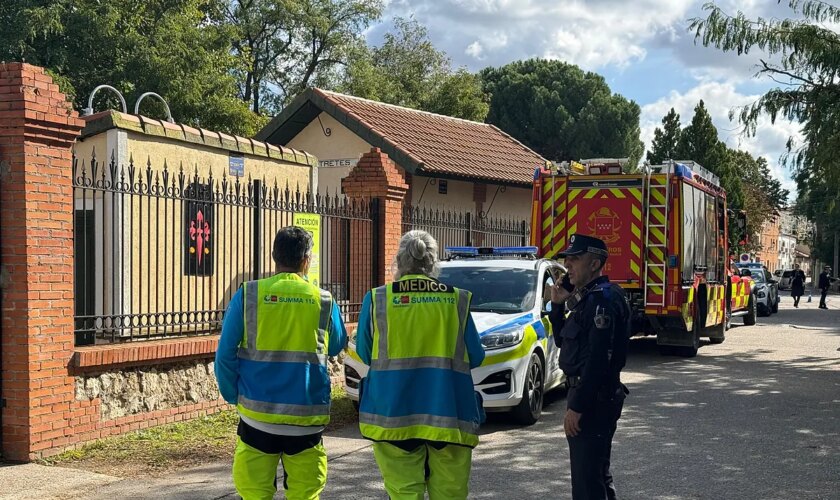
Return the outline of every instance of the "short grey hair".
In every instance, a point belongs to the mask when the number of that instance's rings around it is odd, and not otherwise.
[[[438,243],[428,232],[420,230],[413,230],[404,234],[400,240],[397,254],[395,260],[395,279],[399,279],[406,275],[419,274],[435,278],[439,273],[438,258]]]

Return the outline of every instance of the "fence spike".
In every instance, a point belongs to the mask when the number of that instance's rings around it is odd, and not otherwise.
[[[183,195],[184,192],[185,176],[183,165],[183,162],[180,162],[180,167],[178,176],[179,188],[179,192]]]

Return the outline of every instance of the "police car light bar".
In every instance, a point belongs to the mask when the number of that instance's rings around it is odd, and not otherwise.
[[[444,247],[450,256],[470,257],[481,256],[501,256],[508,255],[535,256],[539,249],[535,246],[498,247],[472,247],[465,246],[461,247]]]

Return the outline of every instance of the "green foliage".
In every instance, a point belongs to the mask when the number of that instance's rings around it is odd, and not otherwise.
[[[333,85],[340,72],[350,61],[356,47],[364,43],[363,31],[381,15],[383,0],[220,0],[225,21],[233,28],[232,48],[240,65],[236,73],[240,96],[246,101],[252,102],[252,110],[257,113],[276,113],[286,103],[307,87],[315,84],[326,87]]]
[[[801,123],[804,142],[799,144],[791,138],[788,142],[787,164],[793,169],[799,190],[797,210],[817,223],[819,234],[832,238],[840,215],[840,148],[840,81],[837,76],[840,71],[840,34],[836,27],[840,21],[840,8],[823,1],[811,0],[790,0],[785,2],[798,19],[749,19],[741,12],[730,15],[714,4],[706,4],[707,17],[693,19],[690,28],[703,45],[743,54],[753,50],[761,51],[770,57],[762,60],[758,76],[766,77],[778,84],[752,104],[733,113],[747,128],[747,133],[754,133],[760,116],[768,116],[773,123],[779,116]],[[816,254],[823,260],[829,256],[820,253],[822,246],[817,241]]]
[[[698,163],[719,177],[721,185],[727,192],[728,205],[732,208],[739,209],[743,207],[743,195],[737,172],[738,167],[730,161],[727,155],[727,147],[718,137],[718,133],[706,108],[702,99],[695,108],[695,113],[689,125],[681,131],[675,154],[676,159],[692,160]]]
[[[485,90],[491,97],[487,121],[499,127],[550,160],[562,160],[598,157],[629,157],[631,166],[639,163],[643,150],[639,126],[640,108],[636,103],[611,92],[603,77],[563,62],[538,59],[513,62],[500,68],[487,68],[481,72]]]
[[[652,141],[650,150],[647,153],[647,161],[653,165],[661,164],[665,159],[676,159],[674,155],[680,140],[681,131],[680,118],[679,114],[675,112],[674,108],[671,108],[662,121],[662,128],[657,127],[654,132],[654,137]]]
[[[378,47],[357,46],[351,63],[348,67],[343,81],[337,86],[337,90],[357,96],[383,102],[476,121],[483,121],[488,111],[488,100],[481,87],[480,79],[463,68],[453,72],[448,58],[445,53],[436,49],[429,39],[427,30],[414,19],[395,18],[393,31],[386,33],[383,44]]]
[[[3,2],[0,14],[0,60],[22,60],[45,67],[54,74],[63,75],[58,84],[73,98],[77,108],[84,108],[91,91],[97,85],[107,83],[122,91],[130,104],[141,92],[154,91],[166,97],[176,121],[244,135],[255,133],[261,122],[236,95],[236,82],[232,72],[237,62],[230,52],[229,27],[219,24],[212,0],[113,0],[106,2],[91,0],[8,0]],[[143,113],[163,118],[161,105],[145,100]],[[104,101],[100,99],[95,103],[100,110]],[[108,96],[108,104],[115,104]]]

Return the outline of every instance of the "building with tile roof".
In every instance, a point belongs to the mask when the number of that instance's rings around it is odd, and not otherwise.
[[[257,135],[257,140],[307,151],[319,158],[318,185],[322,192],[340,191],[342,177],[346,177],[361,155],[374,147],[379,148],[406,172],[409,183],[409,203],[496,216],[503,215],[526,219],[530,217],[531,185],[535,168],[545,164],[544,158],[495,126],[411,109],[314,88],[299,95]]]

